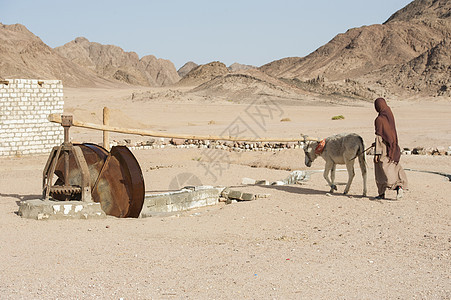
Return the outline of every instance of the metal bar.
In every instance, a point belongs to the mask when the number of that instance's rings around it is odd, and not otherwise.
[[[62,147],[64,146],[59,146],[56,152],[55,156],[52,160],[51,166],[49,170],[47,181],[46,185],[45,190],[44,200],[49,200],[50,187],[51,187],[53,175],[54,174],[57,162],[61,153]]]
[[[80,147],[76,146],[72,147],[74,153],[74,157],[76,162],[80,169],[81,175],[81,183],[82,201],[85,202],[92,202],[90,183],[90,175],[89,168],[85,159],[82,151]]]
[[[94,192],[97,186],[99,181],[103,174],[105,169],[109,162],[111,157],[111,153],[108,153],[108,155],[104,162],[94,185],[92,189]]]
[[[49,169],[55,155],[58,148],[58,146],[56,146],[52,148],[50,155],[46,163],[45,167],[43,171],[43,182],[42,186],[43,190],[44,190],[47,178],[49,177]]]

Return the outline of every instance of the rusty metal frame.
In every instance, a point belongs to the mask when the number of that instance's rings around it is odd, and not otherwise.
[[[54,147],[53,148],[50,155],[43,172],[43,199],[48,201],[52,193],[61,193],[65,195],[65,200],[67,201],[71,200],[71,195],[75,193],[81,193],[81,200],[84,202],[92,202],[90,179],[90,174],[88,166],[81,149],[79,146],[75,146],[70,142],[69,135],[69,130],[73,123],[72,116],[62,116],[62,125],[64,128],[64,141],[62,145]],[[81,186],[73,186],[68,182],[69,174],[69,156],[71,152],[81,173]],[[63,155],[65,164],[64,173],[64,177],[65,181],[63,186],[53,186],[52,183],[58,159]]]

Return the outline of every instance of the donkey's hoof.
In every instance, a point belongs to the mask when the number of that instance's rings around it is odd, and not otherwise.
[[[336,192],[338,190],[337,186],[334,184],[332,185],[331,186],[331,191],[335,190]]]

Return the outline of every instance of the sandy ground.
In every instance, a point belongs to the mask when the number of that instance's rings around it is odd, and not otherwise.
[[[164,218],[84,220],[56,221],[39,221],[23,219],[16,215],[18,201],[39,197],[41,193],[42,171],[48,156],[0,158],[0,294],[2,299],[72,298],[138,299],[451,299],[451,293],[451,183],[445,177],[433,174],[407,171],[411,189],[401,201],[394,201],[395,193],[389,191],[387,200],[377,201],[361,197],[362,179],[358,170],[348,197],[340,194],[326,195],[328,189],[321,173],[314,173],[309,181],[302,185],[278,186],[241,186],[242,177],[275,180],[286,178],[290,170],[305,170],[303,150],[286,150],[278,152],[248,152],[240,154],[217,150],[210,152],[198,149],[156,149],[134,151],[143,171],[147,191],[166,191],[174,188],[174,180],[182,185],[188,174],[194,174],[202,184],[229,186],[246,191],[269,194],[269,198],[199,209]],[[260,115],[256,114],[256,106],[223,102],[165,101],[134,102],[129,97],[134,90],[65,90],[65,110],[80,120],[101,123],[102,106],[109,106],[112,112],[111,125],[144,128],[178,133],[217,134],[230,131],[230,124],[240,124],[242,135],[295,137],[302,133],[322,137],[341,132],[358,132],[369,145],[373,139],[373,121],[376,115],[371,103],[359,102],[353,105],[275,106],[260,107]],[[391,103],[396,118],[401,146],[451,146],[450,103],[429,100]],[[401,162],[405,168],[451,173],[451,158],[442,156],[403,156]],[[101,143],[101,135],[93,131],[72,128],[72,140]],[[369,196],[376,195],[372,163],[368,156],[369,176]],[[338,172],[339,192],[343,190],[347,172]],[[112,138],[142,140],[149,138],[113,134]],[[218,164],[206,164],[207,156],[221,157]],[[312,170],[322,170],[324,162],[319,159],[312,166]],[[332,121],[331,116],[344,115],[346,120]],[[279,122],[283,118],[290,118],[290,122]]]

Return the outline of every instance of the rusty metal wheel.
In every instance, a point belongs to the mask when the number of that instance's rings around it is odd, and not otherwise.
[[[92,201],[100,202],[102,208],[106,214],[118,217],[139,217],[140,212],[144,201],[144,182],[141,169],[135,157],[127,147],[123,146],[113,146],[110,152],[100,146],[93,144],[75,144],[74,146],[80,147],[89,169],[90,177]],[[64,158],[60,156],[56,165],[55,174],[58,178],[55,183],[56,186],[64,186],[65,182],[72,186],[80,186],[81,182],[81,173],[72,154],[69,156],[69,178],[64,178]],[[64,195],[56,193],[51,197],[58,200],[64,200]],[[73,200],[81,200],[77,198]]]

